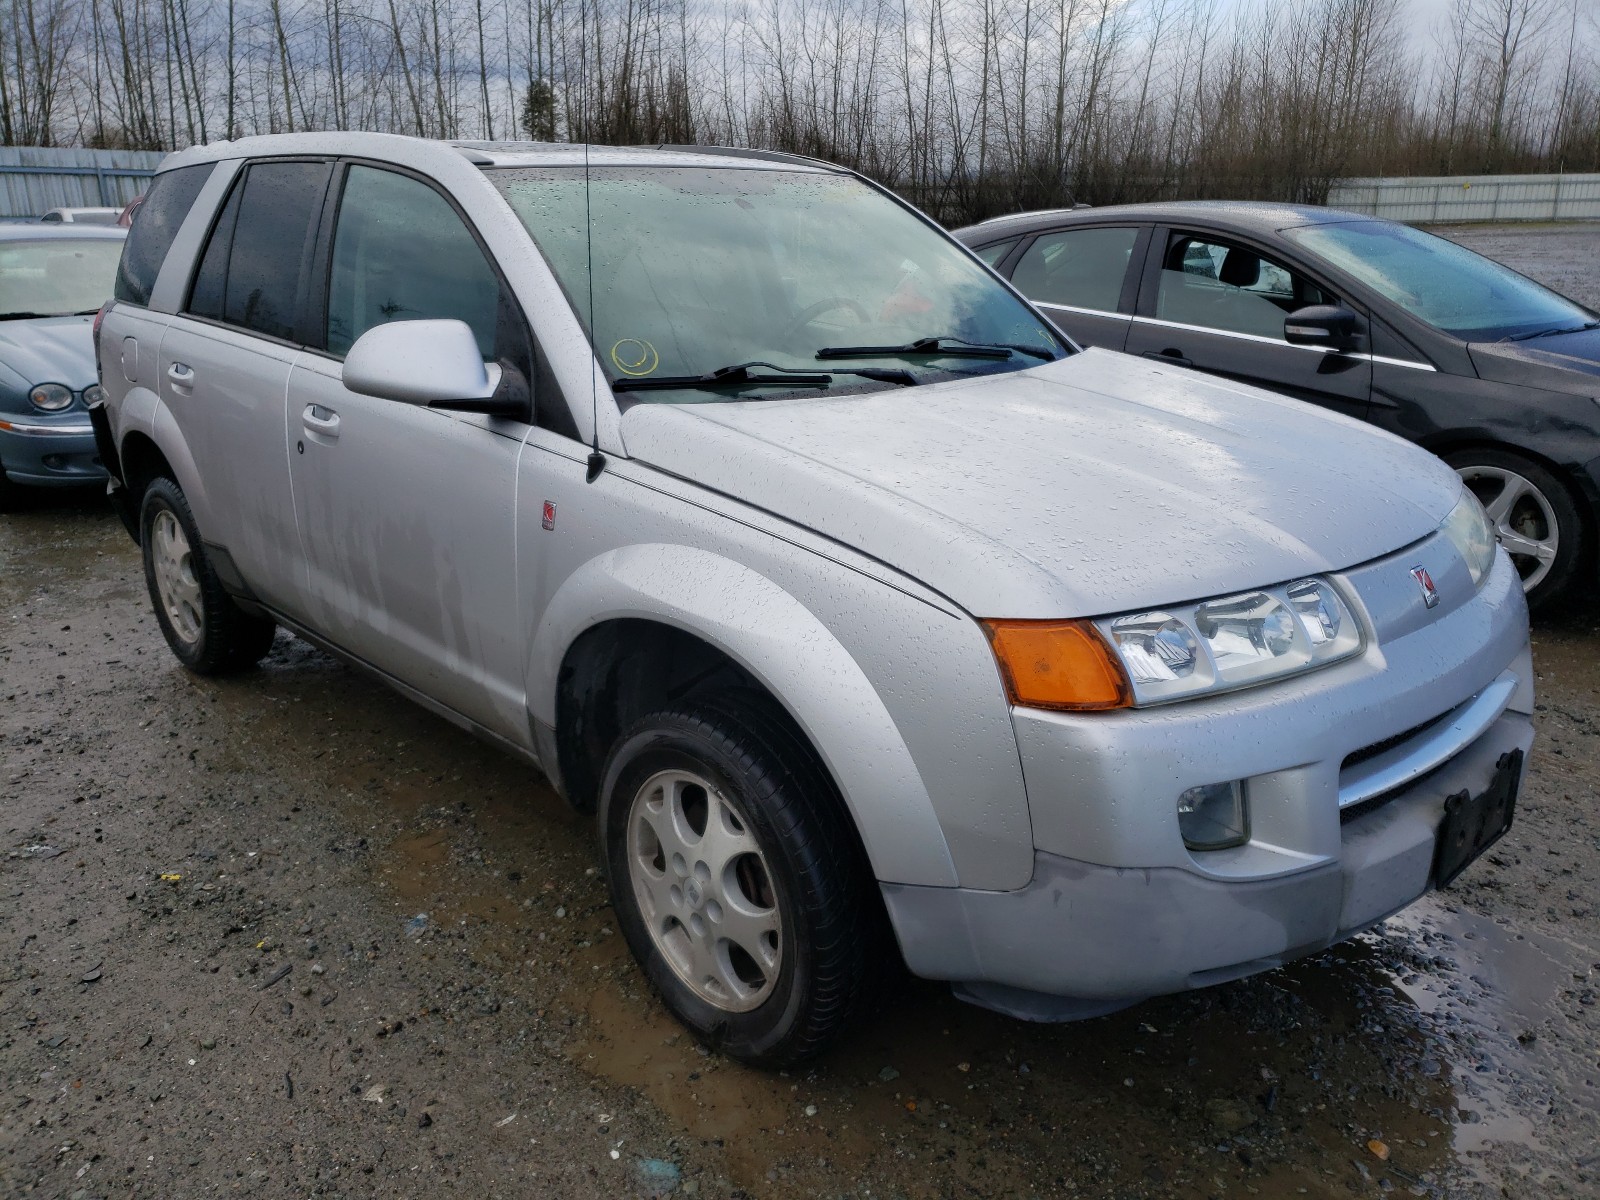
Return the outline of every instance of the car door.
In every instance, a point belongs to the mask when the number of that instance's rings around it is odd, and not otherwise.
[[[1150,255],[1126,346],[1128,352],[1250,383],[1360,418],[1367,416],[1372,376],[1370,354],[1332,354],[1320,348],[1291,345],[1283,336],[1284,319],[1290,312],[1309,305],[1346,303],[1307,272],[1242,240],[1189,230],[1157,228],[1154,235],[1161,253]]]
[[[329,161],[275,161],[252,162],[237,177],[212,226],[182,310],[172,319],[162,339],[158,377],[161,394],[192,457],[199,491],[189,497],[201,531],[226,580],[231,562],[243,584],[258,597],[291,616],[300,616],[300,548],[291,494],[285,435],[286,390],[292,365],[299,354],[310,260],[331,170]]]
[[[528,740],[521,675],[523,655],[516,589],[516,472],[528,425],[503,418],[444,411],[353,393],[341,383],[342,358],[365,331],[387,321],[454,318],[471,327],[486,360],[531,378],[527,324],[474,233],[450,201],[427,181],[398,171],[360,163],[348,165],[323,250],[327,278],[325,314],[315,345],[294,365],[289,379],[291,466],[295,510],[308,571],[312,625],[335,644],[444,705],[521,743]]]
[[[1127,337],[1138,283],[1136,264],[1143,262],[1143,243],[1148,234],[1148,226],[1076,226],[1039,233],[1022,251],[1011,269],[1011,282],[1080,346],[1122,350]]]

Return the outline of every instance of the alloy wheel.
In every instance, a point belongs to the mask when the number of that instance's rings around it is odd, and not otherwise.
[[[690,771],[672,770],[657,773],[644,782],[632,802],[627,821],[629,875],[651,941],[682,981],[704,1001],[727,1012],[748,1012],[763,1003],[774,988],[782,962],[784,929],[773,875],[747,821],[735,803],[708,780]]]
[[[155,516],[151,526],[152,550],[155,579],[163,610],[173,631],[180,640],[189,645],[197,643],[202,635],[204,624],[201,587],[196,574],[192,549],[181,523],[170,509],[163,508]]]
[[[1550,500],[1532,481],[1517,472],[1495,466],[1477,465],[1458,468],[1458,474],[1484,507],[1495,528],[1498,541],[1504,547],[1520,575],[1524,591],[1529,592],[1539,585],[1551,571],[1560,548],[1560,527]]]

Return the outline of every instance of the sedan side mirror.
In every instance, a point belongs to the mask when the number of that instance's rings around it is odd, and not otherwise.
[[[1356,312],[1339,305],[1314,305],[1301,308],[1289,314],[1284,321],[1284,337],[1287,342],[1294,345],[1323,347],[1338,352],[1348,352],[1360,348],[1360,322]]]
[[[340,378],[350,392],[446,410],[473,412],[529,420],[529,405],[525,388],[502,388],[503,372],[498,364],[484,364],[473,331],[463,321],[447,319],[397,321],[375,326],[361,335],[347,353]]]

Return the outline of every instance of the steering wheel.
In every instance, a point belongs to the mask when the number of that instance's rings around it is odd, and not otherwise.
[[[825,298],[810,305],[800,312],[782,332],[779,337],[779,342],[784,342],[807,327],[818,317],[828,312],[838,309],[849,309],[856,315],[862,324],[870,323],[871,318],[862,306],[856,301],[848,297],[839,296]]]

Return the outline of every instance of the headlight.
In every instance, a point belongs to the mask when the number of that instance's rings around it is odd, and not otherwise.
[[[1476,497],[1469,489],[1463,488],[1461,497],[1439,528],[1465,561],[1475,587],[1479,586],[1493,565],[1497,543],[1494,526]]]
[[[52,412],[60,411],[70,406],[73,399],[73,392],[63,385],[55,383],[46,383],[34,387],[29,395],[30,402],[41,411]]]
[[[1240,687],[1291,675],[1349,657],[1361,649],[1363,638],[1357,621],[1331,582],[1309,577],[1277,588],[1266,588],[1186,606],[1095,622],[1113,646],[1132,684],[1134,705],[1142,706]]]
[[[85,405],[91,407],[103,403],[105,396],[103,388],[98,384],[92,384],[83,391],[83,398]]]

